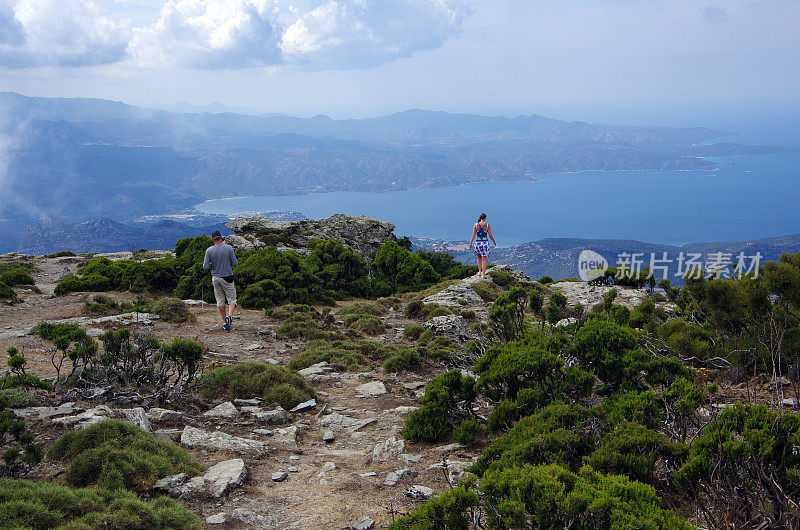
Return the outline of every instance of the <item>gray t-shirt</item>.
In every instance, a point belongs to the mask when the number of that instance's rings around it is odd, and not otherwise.
[[[206,251],[203,266],[204,269],[212,269],[212,276],[223,277],[234,275],[232,270],[238,263],[233,249],[230,245],[224,244],[210,246]]]

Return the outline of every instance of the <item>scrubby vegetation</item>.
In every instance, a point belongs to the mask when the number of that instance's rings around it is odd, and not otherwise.
[[[335,301],[348,297],[383,297],[398,292],[418,291],[447,278],[462,278],[474,273],[474,268],[455,261],[449,254],[429,251],[413,253],[405,246],[392,241],[385,243],[378,251],[372,263],[367,263],[339,240],[311,240],[311,252],[306,258],[293,251],[280,252],[273,246],[238,253],[239,265],[233,270],[242,307],[269,308],[287,301],[298,304],[318,303],[332,305]],[[80,268],[79,275],[66,276],[56,287],[55,295],[85,291],[145,291],[160,295],[171,295],[181,299],[202,299],[209,303],[214,300],[209,272],[202,268],[204,252],[212,244],[208,235],[179,240],[176,244],[174,258],[116,260],[94,258]],[[270,244],[281,243],[279,237]]]
[[[29,273],[22,269],[14,269],[0,273],[0,283],[10,286],[25,285],[34,285],[35,283],[34,279]]]
[[[132,492],[116,490],[112,491],[100,488],[88,488],[74,489],[44,481],[36,482],[6,478],[0,480],[0,526],[7,528],[28,528],[36,530],[91,528],[116,528],[166,530],[199,529],[202,525],[200,518],[176,501],[165,497],[159,497],[149,501],[141,500]]]
[[[152,304],[151,311],[165,321],[180,323],[195,320],[194,316],[190,311],[186,303],[179,299],[167,297],[159,300]]]
[[[0,457],[2,461],[0,465],[0,476],[7,475],[14,475],[30,468],[42,459],[42,452],[40,446],[35,443],[32,435],[27,431],[25,422],[17,418],[11,409],[14,404],[9,398],[20,400],[20,396],[12,394],[8,396],[5,392],[0,397]]]
[[[352,342],[343,340],[315,340],[304,346],[302,352],[292,357],[288,365],[291,369],[299,370],[321,362],[327,362],[338,369],[352,371],[368,371],[388,357],[394,351],[392,347],[373,341]]]
[[[207,399],[216,399],[220,398],[231,399],[239,398],[248,399],[256,397],[260,398],[267,403],[277,403],[287,410],[292,408],[298,404],[314,397],[314,393],[306,384],[304,378],[292,369],[277,365],[272,365],[253,362],[249,362],[227,367],[218,368],[204,375],[201,381],[201,395]]]
[[[98,486],[110,490],[124,489],[142,492],[148,490],[157,479],[173,474],[186,473],[191,476],[198,474],[204,468],[192,459],[188,452],[172,443],[163,441],[127,422],[115,420],[106,420],[89,427],[69,432],[61,436],[47,451],[48,459],[66,462],[65,483],[74,487]]]
[[[765,375],[769,381],[787,377],[796,385],[800,382],[800,257],[797,253],[763,265],[759,271],[736,278],[714,277],[688,271],[684,287],[658,284],[678,308],[670,315],[657,305],[658,292],[632,310],[616,303],[615,289],[590,313],[568,305],[565,298],[536,283],[527,292],[500,274],[494,282],[509,289],[496,295],[472,368],[477,381],[454,370],[431,381],[420,401],[422,407],[410,415],[402,433],[410,442],[483,441],[485,450],[461,485],[419,507],[394,525],[398,528],[518,528],[537,527],[626,528],[630,527],[687,528],[686,514],[704,527],[795,527],[800,521],[800,467],[800,414],[780,410],[786,383],[768,384],[773,410],[764,405],[732,405],[719,412],[708,404],[716,399],[717,385],[707,382],[709,368]],[[654,282],[645,274],[619,283],[654,288]],[[491,408],[485,420],[475,413],[475,404],[484,399]],[[553,325],[568,315],[577,320],[567,328]],[[753,400],[765,399],[749,388]]]

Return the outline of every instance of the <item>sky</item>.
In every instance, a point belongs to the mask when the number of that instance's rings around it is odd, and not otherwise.
[[[47,97],[98,97],[144,106],[166,106],[182,101],[196,106],[216,102],[263,112],[309,116],[322,113],[336,118],[371,116],[415,108],[499,115],[540,114],[560,118],[613,123],[689,125],[718,121],[733,112],[783,114],[800,110],[800,0],[292,0],[0,0],[0,90]]]

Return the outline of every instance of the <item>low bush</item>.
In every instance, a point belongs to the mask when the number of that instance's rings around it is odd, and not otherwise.
[[[9,286],[4,283],[0,282],[0,299],[4,299],[9,300],[13,302],[16,301],[17,297],[16,293],[13,288]]]
[[[454,431],[454,439],[459,443],[463,445],[468,445],[474,442],[477,438],[483,432],[483,428],[480,422],[474,418],[465,418]]]
[[[47,481],[31,481],[4,478],[0,480],[0,525],[4,528],[22,528],[35,530],[104,528],[125,529],[182,530],[201,529],[202,525],[201,519],[178,502],[167,497],[159,497],[146,501],[139,499],[134,493],[122,490],[110,490],[99,488],[89,488],[73,489]]]
[[[288,364],[289,368],[299,370],[324,361],[341,370],[356,371],[367,371],[373,368],[374,363],[382,361],[391,355],[394,350],[389,346],[373,341],[366,341],[354,342],[339,340],[332,341],[324,340],[314,340],[305,345],[302,352],[292,357]]]
[[[389,525],[390,530],[467,530],[478,527],[475,523],[480,519],[480,499],[472,484],[463,479],[457,486],[428,501]]]
[[[238,302],[242,307],[249,308],[267,308],[278,305],[286,299],[286,290],[276,281],[269,279],[265,279],[254,284],[248,285],[238,298]]]
[[[0,282],[9,286],[24,285],[34,285],[35,281],[29,273],[21,269],[16,269],[7,271],[0,274]]]
[[[266,315],[269,317],[284,320],[292,316],[299,315],[303,315],[315,317],[319,315],[318,311],[312,307],[304,304],[288,304],[272,308],[266,310]]]
[[[425,327],[421,324],[410,324],[404,328],[403,333],[403,338],[413,340],[417,340],[420,336],[425,330]]]
[[[103,313],[117,311],[120,309],[120,304],[110,296],[102,294],[93,295],[91,302],[87,301],[85,304],[85,309],[90,312],[95,313]]]
[[[661,508],[659,498],[652,487],[618,475],[604,475],[587,469],[575,474],[557,464],[493,470],[486,474],[481,482],[480,487],[490,528],[580,528],[598,530],[612,528],[652,528],[691,529],[691,525],[670,511]]]
[[[399,372],[413,369],[419,366],[420,362],[420,354],[418,348],[405,348],[392,355],[384,362],[383,367],[386,372]]]
[[[394,241],[389,241],[381,246],[374,258],[372,268],[376,275],[376,279],[391,287],[393,292],[410,292],[419,291],[440,281],[441,277],[428,262],[415,253],[411,252]]]
[[[39,399],[35,394],[13,388],[9,388],[0,390],[0,401],[4,401],[9,409],[15,409],[36,406],[39,404]]]
[[[64,434],[50,446],[47,453],[48,459],[61,461],[68,464],[65,476],[66,483],[74,487],[97,486],[111,490],[124,489],[143,492],[148,490],[157,479],[177,473],[186,473],[192,476],[202,471],[204,467],[192,459],[188,452],[175,444],[161,440],[130,423],[117,420],[106,420],[89,427]]]
[[[431,329],[427,329],[421,333],[418,339],[418,343],[421,345],[427,345],[436,338],[435,332]]]
[[[163,298],[152,304],[152,312],[159,316],[163,321],[180,323],[189,322],[196,320],[195,316],[191,312],[187,304],[182,300],[175,298]]]
[[[57,252],[45,255],[44,257],[49,258],[72,257],[76,256],[75,252],[70,251],[59,251]]]
[[[338,313],[340,316],[351,315],[364,315],[381,316],[387,313],[387,309],[383,306],[377,303],[367,302],[358,302],[351,305],[341,308]]]
[[[258,397],[268,403],[277,402],[284,408],[288,410],[300,403],[314,397],[314,393],[306,384],[304,378],[292,369],[277,365],[271,365],[254,362],[247,362],[231,366],[218,368],[202,376],[201,383],[201,395],[206,399],[233,399],[240,398],[247,399]]]
[[[437,442],[450,433],[465,419],[476,417],[471,407],[477,395],[477,383],[473,377],[462,375],[459,370],[452,370],[435,378],[426,386],[425,393],[420,399],[422,407],[412,412],[407,420],[401,433],[403,437],[412,442],[422,441]]]
[[[378,317],[370,315],[347,315],[358,317],[348,324],[349,329],[355,330],[370,335],[377,335],[382,333],[386,330],[386,326]]]
[[[25,422],[17,417],[11,409],[12,405],[5,396],[0,396],[0,452],[2,459],[0,466],[0,474],[16,474],[28,470],[42,460],[42,453],[39,445],[34,443],[34,438],[26,429]]]
[[[306,314],[296,314],[289,317],[277,328],[275,333],[277,338],[289,338],[296,339],[300,338],[308,340],[325,339],[334,339],[338,338],[340,334],[334,331],[330,332],[322,329],[317,321]]]
[[[516,278],[510,273],[506,270],[499,270],[492,268],[487,273],[491,278],[494,283],[499,286],[505,288],[509,288],[517,283]]]
[[[538,283],[545,285],[553,283],[553,278],[547,275],[543,276],[539,279]]]
[[[11,389],[17,387],[51,390],[52,386],[49,382],[40,380],[37,376],[26,372],[27,358],[14,346],[7,348],[7,365],[9,370],[0,382],[0,389]]]
[[[493,302],[502,292],[493,282],[485,280],[479,280],[481,281],[473,282],[470,286],[485,302]]]

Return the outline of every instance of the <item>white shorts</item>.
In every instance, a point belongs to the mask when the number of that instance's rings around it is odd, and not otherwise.
[[[212,281],[217,307],[223,307],[229,304],[236,304],[237,300],[236,290],[234,282],[227,283],[222,277],[212,276]]]

